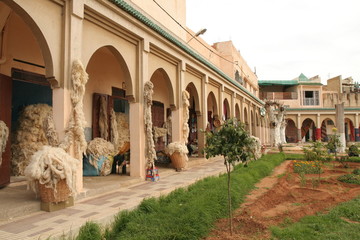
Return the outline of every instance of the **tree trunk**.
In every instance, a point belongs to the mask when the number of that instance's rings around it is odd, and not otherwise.
[[[231,173],[231,169],[230,162],[229,164],[226,160],[225,162],[227,173],[228,179],[227,177],[228,189],[228,206],[229,220],[230,234],[232,237],[233,231],[232,217],[231,204]]]

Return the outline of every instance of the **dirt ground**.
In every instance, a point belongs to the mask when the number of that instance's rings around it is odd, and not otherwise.
[[[299,174],[293,172],[293,161],[286,161],[275,169],[272,175],[265,178],[256,185],[256,189],[252,191],[240,208],[235,211],[233,217],[233,235],[230,237],[228,219],[222,219],[218,221],[215,228],[206,239],[208,240],[233,239],[269,239],[270,235],[269,226],[278,225],[287,221],[297,221],[306,215],[313,215],[318,212],[325,212],[330,208],[338,204],[352,199],[360,194],[360,186],[355,184],[349,184],[338,181],[336,177],[346,174],[351,173],[354,168],[360,168],[360,163],[348,163],[350,168],[345,168],[339,163],[330,164],[322,169],[325,171],[320,175],[321,181],[317,184],[318,174],[306,174],[306,183],[300,181]]]

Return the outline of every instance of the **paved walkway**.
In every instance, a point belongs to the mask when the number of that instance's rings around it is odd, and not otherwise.
[[[144,198],[165,195],[177,188],[185,187],[203,178],[226,172],[223,163],[223,158],[219,157],[205,161],[199,161],[199,164],[188,167],[186,170],[181,172],[169,171],[164,175],[160,172],[160,181],[156,182],[143,181],[139,183],[131,184],[125,187],[121,187],[117,190],[113,190],[104,194],[95,196],[90,198],[86,197],[75,203],[75,206],[53,212],[38,211],[30,214],[7,221],[0,222],[0,239],[5,240],[46,239],[50,237],[53,239],[57,239],[64,235],[70,235],[75,236],[81,226],[88,221],[94,221],[106,225],[110,224],[117,213],[122,210],[135,208]]]

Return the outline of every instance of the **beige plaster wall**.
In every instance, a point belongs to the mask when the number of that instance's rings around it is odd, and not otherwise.
[[[194,74],[189,71],[186,71],[185,74],[185,89],[190,83],[194,84],[196,91],[198,95],[199,101],[199,106],[198,106],[201,111],[203,108],[203,99],[202,86],[202,82],[201,77]]]

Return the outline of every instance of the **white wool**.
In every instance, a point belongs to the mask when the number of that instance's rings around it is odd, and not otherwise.
[[[153,86],[153,82],[149,81],[145,83],[144,88],[144,103],[145,107],[144,111],[146,132],[146,155],[149,167],[150,166],[154,166],[154,161],[156,158],[155,144],[154,143],[152,129],[152,119],[151,108],[152,104]]]
[[[62,149],[57,147],[43,146],[40,150],[34,153],[31,157],[29,165],[25,169],[25,175],[28,181],[28,185],[36,192],[36,186],[37,182],[44,185],[48,188],[56,189],[56,185],[60,180],[65,179],[68,186],[71,192],[74,193],[76,189],[75,185],[76,183],[76,173],[79,163],[79,161],[71,156]]]
[[[130,135],[129,124],[127,119],[127,115],[123,113],[115,113],[116,117],[117,125],[118,136],[118,140],[116,144],[116,149],[118,150],[123,147],[126,142],[130,142]]]
[[[83,99],[85,91],[85,86],[88,80],[88,75],[85,70],[83,66],[79,60],[75,60],[72,67],[71,77],[72,81],[72,87],[70,95],[73,109],[71,114],[68,127],[66,131],[64,141],[60,145],[65,151],[69,152],[70,145],[74,143],[74,147],[76,158],[81,159],[83,154],[86,150],[87,144],[85,138],[84,128],[86,124],[83,109]]]
[[[253,142],[251,146],[250,147],[250,151],[252,151],[254,155],[255,160],[259,159],[262,155],[261,150],[261,143],[260,139],[254,136],[250,136],[253,140]]]
[[[100,104],[99,121],[99,125],[100,137],[104,139],[108,139],[108,122],[107,105],[106,96],[100,96]]]
[[[86,153],[97,157],[109,155],[114,153],[114,146],[112,143],[105,140],[101,138],[96,138],[92,140],[91,140],[88,145],[87,148]]]
[[[24,171],[25,167],[29,164],[30,158],[32,154],[39,150],[43,145],[49,145],[56,146],[58,143],[58,137],[54,127],[54,124],[52,114],[52,107],[46,104],[33,104],[25,107],[21,113],[18,122],[18,126],[12,146],[11,145],[12,151],[12,170],[14,175],[24,175]]]
[[[112,161],[108,158],[107,157],[103,164],[100,171],[100,176],[106,176],[110,174],[112,169]]]
[[[190,95],[185,89],[182,93],[183,107],[183,130],[182,128],[183,135],[183,139],[186,145],[187,142],[188,144],[189,128],[188,124],[189,116],[189,109],[190,105],[189,101]]]
[[[165,128],[154,127],[154,136],[155,140],[160,137],[166,137],[168,130]]]
[[[166,148],[165,147],[165,152],[169,155],[171,156],[174,152],[177,152],[184,156],[185,155],[189,152],[188,151],[187,147],[184,143],[178,142],[173,142],[169,144],[168,144]]]
[[[9,134],[9,130],[5,123],[6,122],[4,122],[0,120],[0,167],[2,164],[2,153],[5,152],[7,142]]]
[[[111,127],[111,141],[114,146],[117,146],[119,139],[118,123],[117,120],[115,112],[112,108],[111,110],[110,117],[111,123],[110,121]]]

